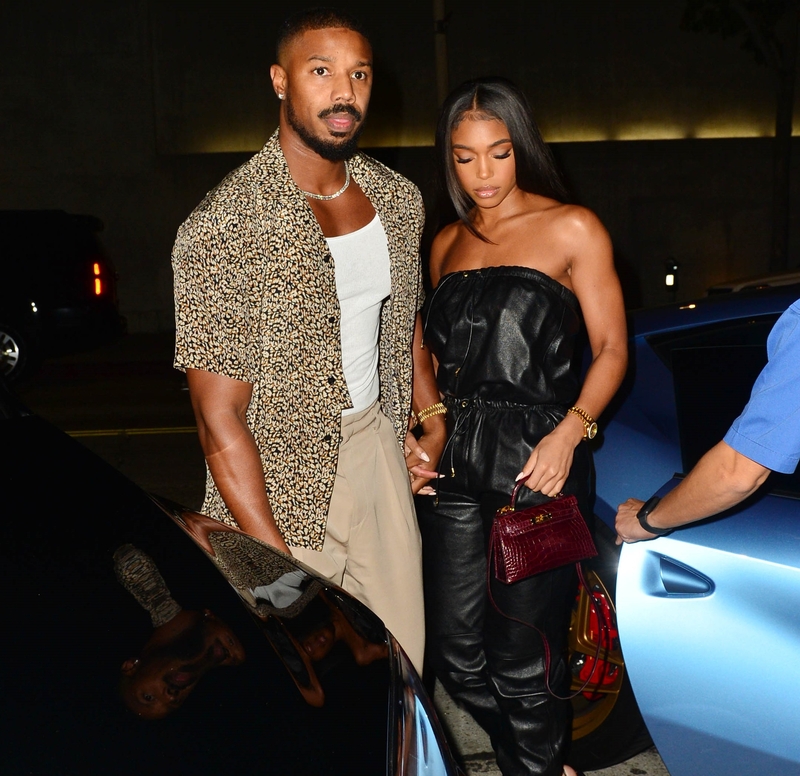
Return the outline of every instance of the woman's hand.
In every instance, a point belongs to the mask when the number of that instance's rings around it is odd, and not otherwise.
[[[556,428],[542,439],[532,452],[523,469],[517,477],[517,481],[530,474],[524,485],[551,498],[557,496],[562,492],[571,468],[575,447],[584,437],[584,426],[580,419],[569,413]]]

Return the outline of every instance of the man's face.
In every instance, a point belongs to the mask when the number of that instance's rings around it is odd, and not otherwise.
[[[122,666],[122,679],[121,690],[124,702],[132,711],[143,718],[160,719],[177,710],[191,693],[202,677],[214,667],[240,665],[245,659],[244,649],[238,638],[228,626],[209,611],[184,611],[171,622],[155,631],[146,645],[139,659],[125,661]]]
[[[276,93],[284,95],[286,119],[291,129],[303,144],[324,158],[334,161],[349,158],[355,151],[369,102],[372,84],[372,53],[370,45],[361,34],[343,27],[309,31],[293,39],[282,53],[280,64],[272,67],[271,73]]]

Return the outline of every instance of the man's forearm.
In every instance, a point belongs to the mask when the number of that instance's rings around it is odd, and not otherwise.
[[[267,494],[260,453],[246,420],[247,411],[252,395],[252,385],[220,375],[201,370],[189,369],[187,375],[191,400],[198,426],[199,439],[214,482],[235,521],[242,530],[285,551],[289,551],[282,536],[275,523]]]
[[[769,475],[770,470],[735,451],[723,441],[705,454],[683,481],[660,501],[646,516],[646,524],[655,529],[669,529],[678,527],[724,511],[734,506],[756,491]],[[635,498],[630,498],[618,507],[616,519],[617,543],[651,539],[656,536],[639,523],[638,515],[645,502]]]
[[[662,500],[648,518],[648,523],[658,528],[672,528],[702,519],[726,510],[736,505],[756,491],[769,475],[770,470],[735,451],[723,441],[705,454],[682,482]]]
[[[249,429],[245,426],[239,436],[225,448],[206,456],[209,469],[219,492],[239,527],[247,533],[287,552],[288,548],[275,522],[267,495],[259,452]]]

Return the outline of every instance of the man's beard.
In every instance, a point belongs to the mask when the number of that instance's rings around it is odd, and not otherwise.
[[[350,136],[346,137],[341,133],[331,132],[332,138],[345,138],[339,141],[332,139],[323,139],[312,134],[300,121],[293,109],[291,101],[287,93],[286,98],[286,114],[289,124],[307,146],[323,158],[329,161],[341,161],[349,159],[355,154],[359,138],[363,129],[363,123],[358,123]],[[321,119],[337,113],[346,113],[354,117],[357,122],[361,122],[362,114],[352,106],[345,104],[339,104],[322,111],[317,116]]]

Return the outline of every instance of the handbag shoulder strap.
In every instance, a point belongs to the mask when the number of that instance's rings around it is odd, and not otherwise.
[[[573,693],[566,696],[561,696],[554,692],[550,685],[550,676],[551,654],[548,640],[544,632],[533,624],[507,614],[500,609],[493,597],[491,582],[491,561],[494,549],[494,531],[490,535],[487,568],[487,590],[489,599],[493,607],[501,616],[535,630],[539,634],[543,644],[545,671],[545,685],[548,693],[559,700],[571,700],[585,691],[590,684],[600,663],[599,657],[604,643],[608,652],[609,638],[604,638],[602,634],[608,634],[610,628],[603,611],[595,599],[589,586],[580,562],[575,564],[579,582],[587,591],[590,605],[595,613],[601,634],[598,640],[591,672],[580,688]],[[603,679],[599,677],[598,683]]]

